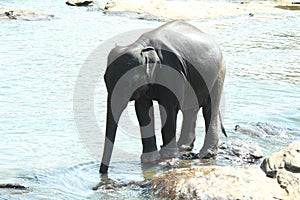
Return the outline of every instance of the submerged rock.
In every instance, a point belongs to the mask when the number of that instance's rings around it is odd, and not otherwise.
[[[0,19],[18,20],[35,21],[46,20],[50,20],[54,18],[54,15],[42,13],[37,11],[23,10],[19,9],[1,8],[0,9]]]
[[[264,159],[263,163],[261,165],[261,169],[265,172],[268,177],[276,178],[281,187],[285,189],[290,195],[292,199],[300,199],[300,146],[300,142],[296,142],[289,145],[284,149],[278,152],[274,153],[268,157]]]
[[[263,159],[264,153],[263,149],[255,142],[250,140],[248,140],[234,139],[229,142],[225,143],[221,143],[219,149],[220,147],[220,154],[231,161],[235,163],[238,163],[242,161],[242,163],[240,164],[247,163],[255,163],[259,162],[262,157]]]
[[[279,186],[274,179],[267,178],[259,168],[251,167],[246,168],[240,167],[205,166],[191,169],[177,169],[158,177],[154,178],[152,182],[152,186],[155,194],[160,198],[177,199],[269,199],[283,199],[287,192]]]
[[[291,139],[293,134],[297,131],[296,130],[285,128],[278,127],[271,124],[272,123],[259,122],[255,124],[242,124],[236,125],[234,131],[237,133],[245,134],[250,136],[262,138],[269,138],[271,137],[280,139],[281,138],[287,139]]]

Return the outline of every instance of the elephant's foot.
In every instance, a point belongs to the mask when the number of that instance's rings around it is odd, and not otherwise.
[[[179,151],[183,152],[184,151],[191,151],[193,149],[194,145],[193,143],[189,145],[185,144],[180,144],[182,145],[178,144],[178,147]]]
[[[162,147],[160,151],[159,152],[162,158],[167,159],[169,158],[173,158],[178,156],[178,148],[172,148]]]
[[[177,143],[177,145],[179,149],[179,151],[191,151],[194,147],[195,137],[194,139],[186,138],[184,140],[182,135]]]
[[[216,156],[218,152],[218,147],[217,146],[210,148],[204,148],[203,146],[199,153],[199,158],[202,159],[202,158],[204,159],[211,158]]]
[[[160,160],[161,156],[159,152],[157,151],[152,151],[154,152],[144,153],[141,155],[141,162],[144,163],[152,163],[157,161]]]

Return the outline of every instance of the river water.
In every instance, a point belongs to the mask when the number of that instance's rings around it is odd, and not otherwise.
[[[86,60],[96,47],[106,40],[118,34],[135,29],[156,27],[164,22],[138,20],[131,16],[105,15],[100,12],[86,12],[86,8],[67,7],[63,1],[39,0],[23,0],[7,1],[0,1],[0,7],[22,8],[36,10],[55,15],[52,21],[0,21],[0,114],[0,183],[18,183],[29,187],[29,190],[22,191],[5,189],[0,189],[0,199],[104,199],[108,198],[135,199],[152,198],[150,193],[141,189],[124,187],[118,190],[91,190],[101,181],[98,173],[99,161],[86,147],[78,130],[74,119],[73,102],[73,93],[77,77]],[[223,51],[227,67],[227,72],[222,105],[225,125],[229,135],[229,139],[246,137],[236,134],[233,130],[236,124],[255,124],[259,122],[267,122],[279,128],[286,128],[294,130],[291,139],[274,140],[270,139],[255,139],[264,149],[267,155],[300,138],[297,133],[300,128],[300,35],[299,12],[286,11],[282,14],[255,14],[252,18],[247,15],[225,18],[195,20],[189,21],[204,31],[211,34],[219,43]],[[128,136],[118,132],[116,144],[117,153],[113,154],[109,177],[114,180],[124,182],[143,180],[147,173],[141,167],[139,157],[141,153],[141,143],[138,138]],[[106,99],[105,87],[100,77],[95,100],[95,113],[101,132],[105,131]],[[196,151],[200,149],[203,136],[203,123],[200,115],[197,127],[197,142]],[[129,107],[129,115],[134,118],[132,103]],[[95,133],[95,141],[102,140],[103,136]],[[222,135],[220,141],[226,141]]]

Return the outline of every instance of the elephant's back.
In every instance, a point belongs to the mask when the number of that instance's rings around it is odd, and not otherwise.
[[[192,65],[205,74],[214,73],[212,76],[214,76],[216,71],[223,67],[223,57],[219,45],[215,41],[210,35],[203,32],[194,26],[184,21],[180,21],[176,20],[168,23],[149,32],[144,34],[141,38],[150,46],[152,46],[157,49],[162,50],[169,51],[175,53],[178,57],[180,59],[190,63]],[[212,70],[213,67],[216,70]]]
[[[175,20],[165,24],[147,33],[145,33],[145,37],[154,40],[160,40],[160,42],[173,42],[173,44],[177,41],[178,43],[185,44],[190,42],[191,43],[195,45],[209,45],[210,47],[214,47],[214,46],[218,47],[217,43],[214,40],[210,35],[203,32],[201,30],[194,26],[184,21],[179,20]]]
[[[196,58],[198,59],[204,59],[211,58],[215,61],[221,62],[222,58],[222,54],[220,50],[219,46],[215,41],[210,35],[203,32],[196,27],[184,21],[175,20],[159,27],[149,32],[145,33],[141,36],[140,40],[144,41],[147,45],[152,46],[155,48],[174,52],[188,60],[192,61]],[[198,51],[200,53],[195,57],[195,55]],[[195,53],[191,55],[191,51]]]

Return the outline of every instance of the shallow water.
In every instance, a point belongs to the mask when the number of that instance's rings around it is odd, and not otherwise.
[[[98,173],[99,161],[87,151],[78,132],[74,118],[73,103],[74,86],[79,72],[88,57],[100,43],[120,33],[139,28],[156,27],[164,22],[146,21],[121,16],[105,15],[100,12],[86,12],[85,8],[66,7],[63,1],[24,1],[1,1],[0,6],[6,7],[32,9],[55,15],[55,19],[48,21],[0,21],[0,58],[1,62],[0,87],[0,183],[14,182],[29,186],[29,191],[16,191],[0,189],[0,199],[81,199],[86,198],[91,199],[108,198],[139,199],[149,197],[149,192],[134,188],[122,188],[116,191],[106,190],[93,191],[92,189],[100,180]],[[223,51],[227,66],[227,72],[222,110],[225,124],[231,138],[248,138],[250,137],[233,132],[235,124],[267,122],[278,126],[300,130],[300,68],[299,64],[300,36],[299,12],[288,12],[278,15],[266,15],[242,16],[214,19],[192,20],[191,23],[215,37]],[[140,166],[141,143],[139,138],[119,131],[110,169],[110,178],[121,182],[140,181],[150,174]],[[95,99],[95,112],[101,132],[105,130],[105,105],[106,96],[103,82],[100,78]],[[251,138],[260,144],[268,154],[283,147],[292,141],[300,139],[296,131],[291,139]],[[203,131],[202,118],[199,114],[197,129],[197,141],[196,152],[201,147]],[[101,144],[102,134],[95,134],[95,144]],[[129,115],[135,120],[132,104],[129,105]],[[222,135],[220,141],[226,141]]]

